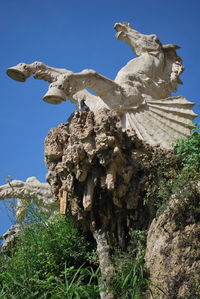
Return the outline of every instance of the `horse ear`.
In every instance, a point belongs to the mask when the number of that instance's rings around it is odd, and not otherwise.
[[[180,49],[181,47],[182,46],[174,45],[175,49]]]
[[[169,51],[173,49],[174,50],[180,49],[181,47],[177,45],[171,44],[165,44],[167,45],[162,45],[162,48],[167,51]]]
[[[177,79],[177,83],[182,85],[183,84],[182,80],[178,77]]]
[[[150,37],[155,40],[157,40],[158,39],[156,35],[155,34],[151,34]]]
[[[161,46],[162,46],[162,44],[158,38],[157,35],[153,34],[149,35],[150,37],[151,39],[152,37],[152,40]]]

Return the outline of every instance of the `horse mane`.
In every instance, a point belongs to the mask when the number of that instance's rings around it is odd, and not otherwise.
[[[168,44],[166,45],[162,45],[163,53],[164,51],[165,61],[165,65],[166,67],[164,73],[165,71],[165,76],[168,75],[170,85],[172,89],[172,91],[176,91],[177,89],[177,84],[183,84],[179,76],[180,76],[184,69],[183,63],[181,57],[177,55],[176,50],[180,49],[182,47],[172,44]]]

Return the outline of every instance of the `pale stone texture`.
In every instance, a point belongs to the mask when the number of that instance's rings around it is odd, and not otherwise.
[[[200,272],[200,237],[199,207],[198,196],[194,200],[188,199],[177,199],[172,198],[169,208],[161,215],[157,219],[155,218],[152,223],[148,232],[146,258],[146,264],[149,270],[150,276],[150,287],[152,294],[149,293],[146,298],[151,299],[153,293],[153,298],[158,299],[177,299],[188,298],[195,299],[200,298],[199,282]]]
[[[24,182],[20,180],[14,180],[4,185],[0,185],[0,201],[9,198],[16,198],[17,200],[16,211],[15,209],[16,215],[16,219],[19,223],[26,217],[27,213],[27,207],[33,203],[37,203],[44,209],[51,210],[53,214],[58,208],[58,203],[52,193],[50,185],[47,183],[42,183],[35,177],[30,177]]]
[[[70,212],[83,225],[86,230],[95,231],[103,228],[113,234],[122,248],[125,243],[125,230],[135,222],[139,223],[146,208],[142,206],[142,198],[139,200],[144,177],[142,159],[150,154],[151,148],[138,139],[136,135],[127,135],[126,131],[123,131],[119,125],[120,120],[118,116],[114,111],[108,110],[102,111],[96,116],[92,111],[86,112],[76,112],[72,118],[70,123],[62,124],[57,128],[51,129],[45,140],[45,153],[46,165],[48,169],[47,179],[55,196],[60,199],[62,213]]]
[[[20,233],[21,229],[20,225],[18,224],[14,225],[12,225],[3,235],[2,237],[3,243],[0,249],[0,253],[1,252],[8,254],[12,249],[15,244],[16,238],[19,233]]]
[[[171,148],[173,141],[181,137],[189,136],[192,125],[191,121],[196,115],[192,110],[193,104],[181,96],[177,97],[171,97],[171,92],[177,91],[177,85],[182,83],[179,76],[184,70],[181,58],[175,53],[179,47],[175,45],[163,45],[158,39],[156,35],[148,35],[142,34],[132,28],[129,23],[116,23],[114,28],[117,30],[116,38],[125,41],[132,49],[138,57],[131,60],[119,71],[114,81],[111,80],[99,74],[93,70],[84,70],[78,73],[74,73],[69,70],[49,67],[40,62],[35,62],[31,64],[21,63],[14,67],[8,69],[7,74],[12,78],[23,83],[33,73],[35,78],[45,80],[51,83],[48,90],[43,99],[47,102],[53,104],[59,104],[67,98],[76,103],[79,109],[81,108],[81,101],[84,99],[87,106],[97,115],[102,108],[112,109],[117,112],[121,120],[121,126],[127,130],[135,132],[139,138],[146,141],[151,145],[158,145],[164,148]],[[97,94],[97,96],[89,93],[85,88],[89,88]]]

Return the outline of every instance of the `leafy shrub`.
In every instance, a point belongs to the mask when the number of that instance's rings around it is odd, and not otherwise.
[[[98,268],[90,262],[93,256],[93,248],[90,242],[80,233],[72,222],[69,217],[57,215],[47,221],[47,216],[35,213],[25,221],[27,221],[18,237],[17,243],[9,258],[4,255],[0,255],[0,286],[1,290],[0,294],[0,298],[12,298],[16,299],[27,298],[99,298],[97,282]]]
[[[194,168],[198,171],[200,170],[200,136],[199,127],[197,126],[195,127],[197,128],[192,131],[192,135],[189,138],[185,139],[179,139],[175,145],[175,152],[177,157],[180,158],[182,163],[183,167],[187,169]]]
[[[170,152],[167,154],[160,153],[156,153],[153,157],[149,167],[149,173],[146,184],[146,188],[145,203],[154,206],[157,215],[163,212],[168,206],[168,202],[171,196],[171,195],[175,195],[177,199],[193,198],[197,196],[198,190],[197,184],[200,179],[200,134],[197,128],[196,130],[193,130],[192,134],[189,138],[179,139],[174,146],[174,151]]]

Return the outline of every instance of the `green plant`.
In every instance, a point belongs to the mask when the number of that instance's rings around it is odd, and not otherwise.
[[[172,195],[176,196],[176,198],[180,200],[197,196],[197,184],[200,179],[200,135],[198,127],[195,128],[189,138],[179,139],[174,146],[174,151],[172,151],[167,154],[160,151],[152,155],[152,159],[149,163],[149,173],[147,173],[145,198],[144,203],[154,208],[156,215],[161,214],[168,206],[168,202]]]
[[[35,298],[91,298],[98,298],[99,294],[98,289],[98,271],[97,266],[91,263],[94,253],[94,247],[92,243],[86,240],[88,239],[80,233],[69,217],[58,215],[48,218],[48,215],[40,212],[35,206],[22,227],[22,231],[18,236],[16,245],[8,258],[4,254],[0,256],[0,298],[8,299]]]
[[[96,282],[99,274],[99,270],[98,268],[95,272],[92,267],[88,268],[78,267],[80,268],[76,269],[73,267],[69,267],[71,268],[67,268],[63,271],[64,277],[64,284],[59,282],[57,282],[54,292],[51,294],[52,298],[58,298],[58,294],[61,298],[66,298],[70,299],[75,298],[79,299],[80,298],[85,298],[85,299],[89,298],[93,299],[95,298],[99,298],[99,288],[97,284],[94,284],[94,280]],[[87,281],[87,284],[83,283]]]
[[[192,130],[192,133],[190,137],[186,139],[186,138],[178,140],[174,147],[175,149],[176,156],[181,160],[182,164],[182,166],[186,169],[195,168],[198,172],[200,169],[200,130],[199,125],[196,125],[195,129]]]
[[[146,231],[135,230],[131,230],[130,234],[131,240],[130,244],[128,248],[127,252],[119,252],[115,254],[115,261],[117,269],[117,273],[113,283],[114,292],[115,292],[117,296],[123,299],[139,299],[143,298],[144,293],[148,285],[147,274],[144,264],[144,258],[146,246]]]

